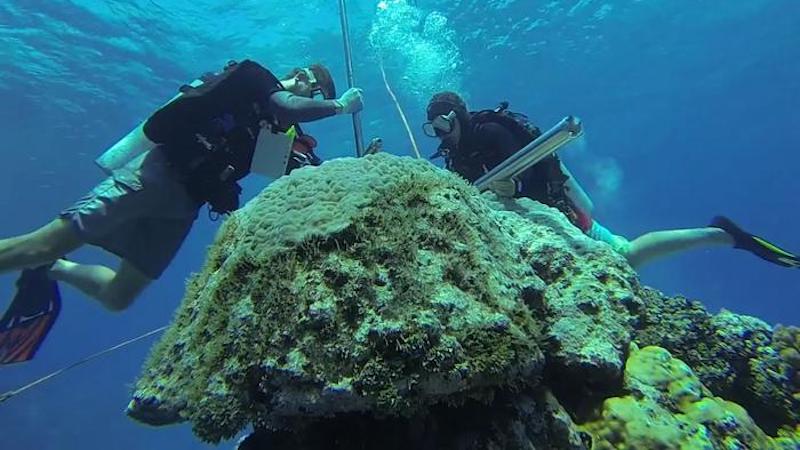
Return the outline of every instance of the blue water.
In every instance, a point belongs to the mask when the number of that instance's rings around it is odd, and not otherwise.
[[[795,0],[743,0],[734,2],[553,0],[393,1],[349,0],[356,81],[365,90],[366,108],[362,116],[366,138],[381,134],[390,152],[410,155],[410,145],[376,66],[381,59],[425,153],[431,153],[436,145],[420,133],[426,99],[439,88],[463,91],[472,108],[492,107],[504,99],[546,128],[568,113],[582,117],[588,133],[585,141],[561,154],[595,201],[597,218],[616,233],[632,237],[654,229],[702,226],[716,213],[726,213],[747,228],[800,252],[798,199],[800,156],[800,3]],[[0,236],[19,235],[45,223],[101,180],[92,160],[197,74],[218,68],[230,58],[254,58],[279,73],[311,60],[329,64],[342,92],[345,80],[338,12],[334,1],[287,2],[243,0],[16,1],[0,4],[0,168],[0,210],[4,211]],[[88,364],[0,405],[1,447],[9,449],[191,449],[209,447],[196,442],[187,426],[148,429],[129,420],[123,414],[130,390],[152,339]],[[201,217],[170,269],[127,312],[111,315],[65,286],[62,316],[34,362],[0,369],[0,391],[8,390],[96,351],[168,322],[182,296],[184,279],[199,268],[217,226]],[[702,300],[712,312],[724,308],[778,322],[800,325],[800,272],[768,265],[743,252],[718,249],[691,252],[642,269],[642,281],[664,291]],[[307,126],[321,141],[320,155],[326,159],[353,154],[351,122],[344,116]],[[78,261],[114,263],[99,251],[87,249],[72,255]],[[0,276],[0,298],[10,298],[13,276]],[[247,180],[245,194],[252,197],[262,186],[258,180]]]

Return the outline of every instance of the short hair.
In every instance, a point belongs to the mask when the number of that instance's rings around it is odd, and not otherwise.
[[[326,67],[319,63],[314,63],[307,67],[313,73],[318,85],[321,89],[323,95],[325,99],[336,99],[336,88],[330,73]],[[295,67],[288,74],[284,76],[283,80],[294,78],[297,74],[302,72],[305,68]]]
[[[460,96],[454,92],[450,91],[443,91],[433,95],[428,104],[427,109],[427,117],[429,121],[440,115],[446,115],[451,111],[455,111],[457,118],[465,125],[469,120],[469,116],[466,104]]]

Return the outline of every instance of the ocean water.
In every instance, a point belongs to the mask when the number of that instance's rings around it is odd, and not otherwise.
[[[439,89],[462,91],[473,109],[491,108],[503,99],[546,129],[568,113],[582,117],[587,132],[582,143],[562,151],[562,157],[595,201],[597,219],[616,233],[631,237],[657,229],[703,226],[716,214],[725,213],[750,230],[800,252],[799,170],[800,166],[800,3],[795,0],[684,1],[520,0],[348,0],[356,83],[365,90],[366,108],[362,115],[365,139],[381,135],[388,151],[409,156],[412,150],[394,106],[386,92],[378,64],[383,64],[424,153],[431,154],[437,144],[420,133],[427,99]],[[243,0],[9,1],[0,3],[0,200],[2,237],[25,233],[49,221],[102,178],[92,160],[199,73],[220,68],[229,59],[253,58],[279,73],[313,60],[329,64],[341,93],[346,83],[337,1],[292,2]],[[151,429],[124,417],[129,390],[153,339],[149,339],[69,372],[0,405],[0,427],[3,449],[197,449],[211,447],[197,442],[186,425]],[[62,315],[33,362],[0,369],[0,391],[11,389],[96,351],[167,323],[180,301],[186,276],[199,268],[217,226],[202,215],[170,269],[126,312],[112,315],[65,286]],[[745,252],[709,248],[651,264],[640,272],[644,282],[665,292],[702,300],[711,312],[724,308],[778,323],[800,325],[800,272],[766,264]],[[305,127],[321,141],[320,156],[327,159],[354,154],[350,118],[337,117]],[[102,251],[84,249],[71,256],[78,261],[113,263]],[[11,296],[14,274],[0,276],[0,306]],[[253,196],[264,183],[247,179],[244,196]]]

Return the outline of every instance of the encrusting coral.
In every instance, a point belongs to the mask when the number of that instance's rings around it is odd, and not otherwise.
[[[675,358],[665,349],[652,346],[639,350],[634,344],[625,367],[625,390],[630,393],[623,397],[616,397],[605,400],[599,419],[581,426],[594,437],[594,449],[746,449],[791,449],[800,443],[792,433],[781,432],[782,436],[775,439],[769,437],[760,429],[741,406],[713,395],[697,378],[689,366]]]
[[[671,353],[691,366],[701,382],[718,395],[736,402],[745,407],[764,429],[773,432],[782,426],[800,422],[800,399],[796,394],[798,390],[797,369],[792,367],[791,332],[796,327],[778,327],[773,335],[772,327],[757,318],[740,315],[724,310],[715,315],[707,313],[698,302],[691,302],[682,298],[666,298],[654,291],[647,290],[644,297],[646,306],[643,310],[642,319],[634,334],[635,341],[641,345],[658,345],[669,349]]]
[[[793,326],[778,326],[775,331],[773,340],[774,342],[773,346],[778,352],[785,367],[787,377],[790,381],[793,400],[800,402],[800,328]],[[795,413],[800,414],[796,407]]]
[[[256,429],[250,448],[548,448],[577,450],[612,442],[620,448],[634,448],[638,434],[620,431],[630,414],[647,413],[680,443],[689,438],[679,424],[693,420],[710,430],[710,442],[737,441],[756,449],[762,443],[788,442],[797,422],[797,330],[772,328],[759,320],[726,312],[711,316],[697,302],[668,298],[640,285],[632,268],[606,245],[587,238],[554,209],[527,199],[502,202],[490,194],[481,194],[458,177],[421,161],[380,154],[357,159],[345,158],[295,172],[274,182],[222,225],[201,272],[192,277],[173,324],[153,350],[136,385],[127,413],[137,420],[156,425],[188,421],[201,439],[214,442],[234,436],[250,425]],[[668,383],[652,373],[642,382],[638,361],[657,362],[679,376]],[[632,341],[665,348],[628,353]],[[718,428],[732,420],[738,428],[724,432]],[[734,401],[753,411],[752,418]],[[687,364],[668,357],[670,351]]]

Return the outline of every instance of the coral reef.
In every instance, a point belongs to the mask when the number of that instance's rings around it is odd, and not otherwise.
[[[530,266],[519,258],[517,244],[503,231],[514,224],[482,220],[493,211],[462,182],[425,163],[382,156],[361,161],[335,160],[316,170],[308,170],[278,181],[223,225],[202,272],[192,279],[174,326],[156,348],[139,383],[132,415],[139,417],[185,418],[192,422],[198,435],[210,441],[230,437],[249,423],[272,425],[284,418],[318,416],[359,411],[408,416],[445,398],[450,403],[491,394],[493,387],[536,382],[545,359],[538,345],[541,326],[523,300],[526,284],[541,284]]]
[[[790,433],[773,440],[760,429],[741,406],[713,395],[698,379],[685,363],[673,357],[666,349],[652,346],[639,350],[634,344],[625,368],[625,388],[629,395],[607,399],[603,405],[600,419],[585,424],[582,428],[594,437],[593,448],[598,450],[611,449],[742,449],[747,448],[768,449],[791,448],[800,444]]]
[[[712,448],[792,448],[798,422],[798,332],[792,327],[773,329],[759,320],[725,311],[712,316],[697,302],[667,297],[640,285],[632,268],[606,245],[585,237],[554,209],[527,199],[500,201],[490,194],[482,195],[458,177],[420,161],[380,154],[358,159],[345,158],[298,170],[276,181],[223,224],[200,272],[192,277],[173,324],[153,350],[135,387],[127,414],[153,426],[188,421],[200,439],[213,442],[235,436],[250,425],[257,431],[242,446],[249,449],[394,448],[545,448],[549,449],[628,448],[666,448],[706,437]],[[661,446],[640,446],[654,429],[671,433]],[[632,343],[660,346],[628,353]]]
[[[794,401],[800,402],[800,328],[793,326],[778,326],[775,331],[773,339],[773,347],[778,352],[780,360],[787,376]],[[800,414],[798,406],[795,402],[794,414]]]
[[[800,400],[796,394],[798,390],[797,368],[792,368],[792,352],[784,342],[790,341],[791,331],[778,331],[773,338],[772,328],[761,320],[752,317],[734,314],[725,310],[714,316],[706,312],[699,303],[680,298],[667,298],[652,290],[647,290],[644,296],[646,305],[642,315],[642,321],[635,332],[635,341],[641,345],[660,345],[691,366],[702,382],[717,395],[730,399],[744,406],[763,428],[771,432],[776,431],[781,426],[800,422]],[[777,330],[790,330],[794,327],[782,328]]]

